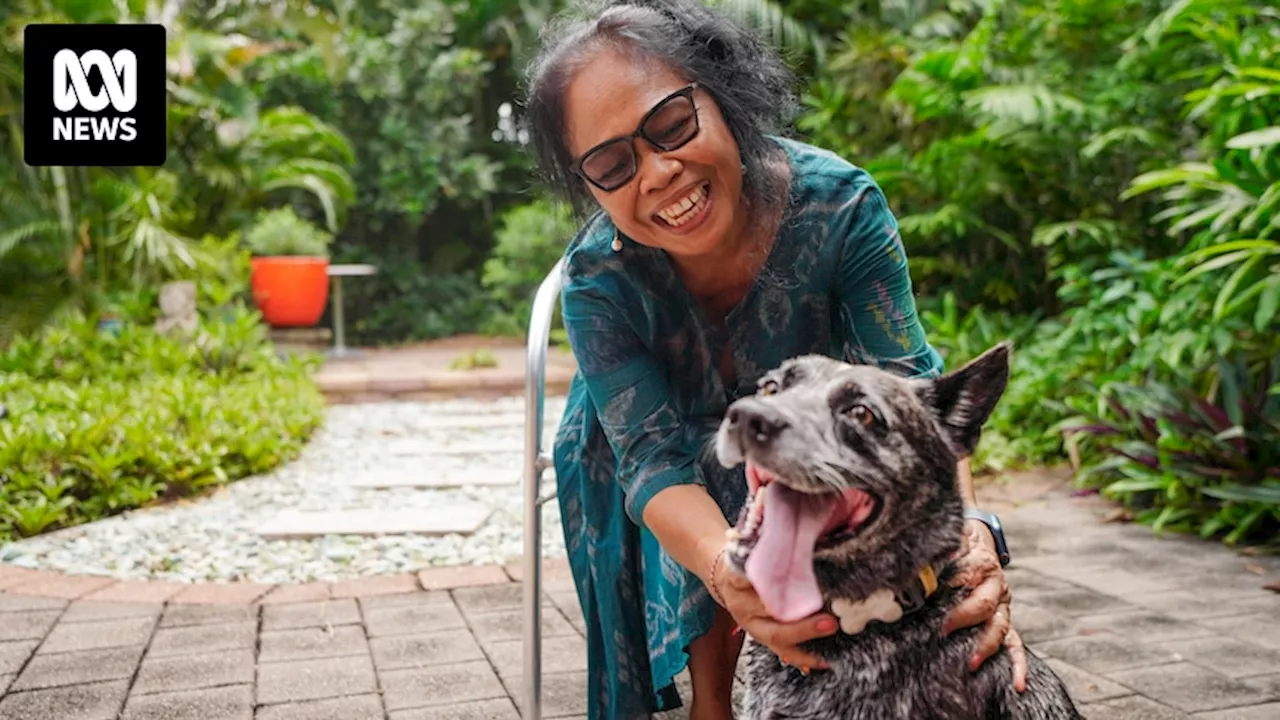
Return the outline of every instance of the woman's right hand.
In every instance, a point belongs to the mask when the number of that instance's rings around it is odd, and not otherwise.
[[[797,667],[807,674],[811,670],[830,669],[826,662],[798,648],[801,643],[817,638],[831,635],[838,631],[838,621],[832,614],[820,612],[798,621],[787,623],[778,622],[768,612],[748,578],[727,567],[721,556],[718,571],[713,575],[714,588],[713,597],[719,598],[739,627],[777,655],[783,664]]]

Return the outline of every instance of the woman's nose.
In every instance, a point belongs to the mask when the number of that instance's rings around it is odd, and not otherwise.
[[[657,151],[641,142],[644,147],[638,149],[638,165],[637,174],[641,184],[640,188],[641,192],[658,191],[666,189],[683,168],[683,163],[673,155]]]

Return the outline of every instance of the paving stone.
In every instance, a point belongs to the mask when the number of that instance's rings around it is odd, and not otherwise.
[[[391,712],[404,709],[453,704],[470,701],[501,699],[506,696],[505,689],[486,660],[418,668],[380,672],[385,708]]]
[[[11,687],[11,691],[32,690],[132,678],[142,656],[144,648],[141,644],[130,647],[122,647],[60,653],[39,652],[33,657]]]
[[[40,640],[33,639],[8,642],[0,642],[0,675],[19,672],[28,659],[34,652]]]
[[[195,655],[185,655],[169,657],[148,656],[141,665],[131,693],[137,695],[245,684],[251,684],[254,680],[254,653],[252,648]]]
[[[1087,616],[1079,618],[1076,624],[1078,633],[1091,633],[1101,630],[1108,631],[1147,643],[1211,636],[1215,634],[1212,630],[1196,624],[1144,609],[1136,611]]]
[[[1034,591],[1023,593],[1020,598],[1015,598],[1014,602],[1028,602],[1052,611],[1072,616],[1092,615],[1137,609],[1134,606],[1112,596],[1083,588],[1067,591]]]
[[[558,673],[550,671],[544,666],[542,681],[542,693],[543,715],[548,718],[587,713],[587,672],[566,672]],[[512,697],[519,701],[523,695],[523,677],[519,674],[504,679],[504,684]],[[686,706],[691,696],[690,691],[686,688],[681,690]]]
[[[369,638],[400,634],[412,634],[465,627],[465,622],[457,607],[452,604],[438,603],[426,603],[368,610],[364,614]]]
[[[1013,622],[1023,640],[1028,643],[1040,643],[1049,640],[1075,636],[1079,634],[1080,619],[1050,610],[1030,601],[1014,596],[1011,606]]]
[[[49,598],[76,599],[117,582],[114,578],[84,575],[71,575],[55,572],[44,572],[28,581],[11,587],[8,591]]]
[[[164,628],[157,629],[148,652],[148,656],[163,657],[190,654],[199,654],[241,649],[253,649],[256,644],[257,622],[241,622],[227,624]]]
[[[507,640],[520,640],[523,636],[523,610],[509,610],[492,613],[469,615],[468,620],[476,639],[484,643]],[[577,631],[555,607],[543,609],[540,623],[543,637],[553,637],[565,635],[576,635]]]
[[[1102,632],[1095,635],[1075,637],[1049,641],[1037,644],[1049,655],[1094,673],[1107,674],[1122,670],[1160,665],[1176,662],[1177,658],[1172,653],[1164,652],[1138,644],[1127,638],[1108,632]]]
[[[1132,603],[1178,619],[1190,620],[1250,614],[1248,610],[1239,608],[1230,604],[1208,599],[1203,594],[1192,591],[1171,591],[1173,592],[1152,593],[1135,595],[1126,599]]]
[[[1256,688],[1194,664],[1184,662],[1152,668],[1144,668],[1110,673],[1109,677],[1149,697],[1159,698],[1161,702],[1188,712],[1222,709],[1235,706],[1260,703],[1280,699],[1273,695],[1269,695]]]
[[[0,674],[0,698],[4,694],[15,676],[10,674]]]
[[[1049,657],[1045,662],[1065,683],[1071,697],[1077,704],[1094,702],[1133,694],[1132,690],[1116,683],[1104,677],[1079,668],[1064,661]]]
[[[259,663],[367,655],[369,648],[364,629],[357,625],[344,625],[327,628],[316,627],[264,632],[260,634],[260,646]]]
[[[354,696],[311,701],[295,702],[260,707],[254,720],[383,720],[385,716],[380,699],[377,695],[359,695]]]
[[[203,605],[171,605],[166,608],[160,623],[160,628],[166,628],[216,624],[231,624],[245,622],[257,622],[257,608],[250,606]]]
[[[1280,674],[1271,674],[1269,675],[1252,677],[1242,680],[1247,684],[1258,689],[1266,694],[1270,694],[1280,696]]]
[[[1230,617],[1205,619],[1200,621],[1202,625],[1237,638],[1253,642],[1280,651],[1280,622],[1275,618],[1263,613]]]
[[[551,673],[585,671],[587,656],[585,639],[575,634],[570,636],[542,638],[542,673]],[[523,644],[521,640],[487,643],[483,646],[493,665],[503,679],[519,675],[522,670],[523,654]]]
[[[1076,585],[1064,579],[1044,574],[1028,568],[1018,567],[1015,563],[1006,568],[1006,577],[1016,602],[1022,593],[1031,592],[1052,592],[1077,589]]]
[[[361,596],[357,600],[365,616],[371,612],[385,609],[429,605],[453,605],[453,601],[448,592],[442,591],[427,591],[423,592],[402,593],[381,595]]]
[[[552,601],[572,627],[580,634],[585,636],[586,632],[584,616],[575,590],[570,592],[550,593],[549,595]],[[1022,627],[1019,623],[1019,632],[1022,633]]]
[[[331,588],[332,598],[360,598],[393,595],[420,594],[416,576],[412,574],[401,574],[364,577],[334,583]]]
[[[40,648],[40,652],[64,652],[102,648],[145,645],[150,637],[156,624],[156,619],[152,617],[128,618],[87,623],[59,623],[49,634]]]
[[[35,596],[4,594],[0,594],[0,613],[5,613],[40,610],[63,610],[69,604],[67,600]],[[2,618],[7,622],[11,622],[13,618]]]
[[[60,619],[61,623],[74,622],[84,622],[115,619],[136,618],[157,619],[163,609],[161,605],[118,602],[107,602],[84,600],[71,602],[64,614]]]
[[[504,571],[493,564],[483,566],[460,566],[433,568],[420,571],[418,577],[420,585],[426,590],[434,590],[484,586],[508,583],[509,579]]]
[[[369,536],[409,534],[435,536],[454,534],[472,534],[486,521],[493,511],[491,507],[478,503],[459,503],[443,508],[404,510],[372,510],[368,509],[329,511],[315,511],[285,510],[257,528],[257,535],[267,539],[309,539],[331,535],[352,535]]]
[[[378,685],[371,659],[367,655],[272,663],[258,663],[257,702],[263,704],[303,701],[372,693],[377,691]]]
[[[354,487],[377,489],[406,488],[455,488],[462,487],[516,485],[522,481],[519,472],[508,472],[446,471],[438,472],[427,470],[424,465],[399,472],[385,471],[352,476],[347,482]]]
[[[317,582],[303,583],[277,585],[271,592],[259,599],[259,603],[263,605],[269,605],[300,602],[311,602],[331,599],[331,583]]]
[[[1152,644],[1154,648],[1173,653],[1188,661],[1230,677],[1239,678],[1262,675],[1280,670],[1280,652],[1235,638],[1215,636]]]
[[[120,720],[253,720],[254,706],[252,685],[238,685],[231,687],[222,687],[143,695],[131,695]]]
[[[523,585],[514,583],[481,587],[463,588],[451,591],[455,602],[469,614],[481,614],[504,610],[518,609],[522,607],[523,597]]]
[[[1280,717],[1280,703],[1268,703],[1268,704],[1199,713],[1195,713],[1193,717],[1209,720],[1274,720]]]
[[[1131,596],[1155,592],[1165,592],[1181,588],[1178,580],[1165,576],[1150,576],[1120,569],[1109,568],[1102,570],[1091,570],[1065,575],[1069,580],[1079,586],[1101,593],[1125,599]]]
[[[1134,695],[1085,705],[1080,708],[1087,720],[1190,720],[1190,716],[1183,712],[1138,695]]]
[[[0,642],[17,640],[36,639],[44,637],[54,625],[62,611],[58,610],[32,610],[6,613],[0,616]]]
[[[0,719],[9,720],[115,720],[125,700],[128,687],[127,679],[108,682],[49,689],[10,693],[0,699]]]
[[[362,620],[356,600],[349,598],[266,606],[262,610],[262,630],[274,630],[318,626],[357,624]]]
[[[384,453],[389,456],[421,458],[432,460],[454,456],[478,456],[492,460],[507,454],[519,459],[523,452],[523,442],[477,442],[473,441],[449,442],[426,442],[414,439],[398,439],[385,443]]]
[[[159,604],[165,602],[189,586],[189,584],[154,580],[122,580],[113,584],[83,596],[82,600],[112,602],[126,602],[144,604]]]
[[[394,712],[390,716],[390,720],[520,720],[520,716],[513,701],[509,699],[488,700],[474,701]],[[544,708],[544,717],[553,717],[546,713]]]
[[[379,672],[396,669],[480,660],[486,657],[475,637],[465,629],[407,635],[396,635],[374,638],[369,643],[375,666]]]
[[[172,597],[169,602],[173,604],[223,605],[249,605],[267,594],[274,589],[274,585],[244,582],[217,582],[213,583],[197,583],[189,586]]]
[[[0,590],[11,587],[15,587],[23,583],[28,582],[41,574],[42,571],[33,570],[12,565],[6,563],[0,562]]]

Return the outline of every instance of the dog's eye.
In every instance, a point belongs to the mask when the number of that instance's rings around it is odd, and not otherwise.
[[[849,407],[845,412],[846,416],[858,423],[864,426],[871,426],[875,421],[875,415],[869,408],[864,405],[859,404]]]
[[[766,396],[774,394],[778,391],[779,387],[777,382],[773,380],[767,380],[761,384],[758,391],[760,395],[764,395]]]

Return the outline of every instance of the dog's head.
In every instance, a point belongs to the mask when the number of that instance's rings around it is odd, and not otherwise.
[[[1006,388],[1010,364],[1010,345],[1002,342],[965,366],[937,379],[903,378],[871,366],[853,365],[822,356],[793,358],[761,379],[757,394],[731,404],[715,438],[718,462],[729,468],[745,461],[750,495],[735,530],[729,561],[749,577],[772,616],[782,621],[795,621],[820,610],[829,598],[861,599],[880,588],[909,580],[925,565],[946,557],[959,547],[963,518],[955,465],[974,451],[984,424]]]

